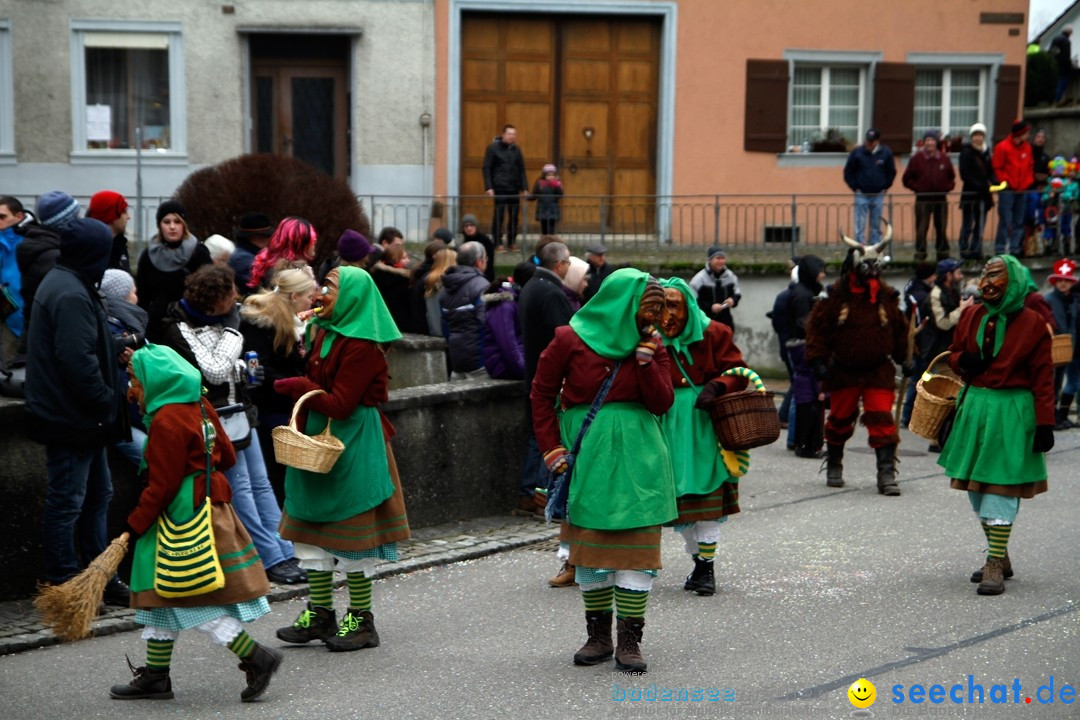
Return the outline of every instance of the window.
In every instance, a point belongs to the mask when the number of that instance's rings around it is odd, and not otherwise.
[[[918,140],[929,130],[937,130],[954,137],[964,137],[975,122],[986,122],[985,103],[985,84],[986,73],[984,69],[972,67],[950,68],[931,68],[919,67],[915,75],[914,136]]]
[[[185,153],[183,62],[181,37],[178,23],[109,23],[93,21],[73,21],[72,79],[73,101],[73,146],[75,153],[90,154],[112,151],[133,151],[140,142],[142,150],[163,153]]]
[[[853,65],[819,66],[796,64],[793,74],[790,137],[790,144],[821,150],[845,151],[845,145],[857,144],[862,134],[862,123],[865,94],[865,67]]]
[[[14,156],[14,128],[13,97],[12,57],[10,34],[10,22],[6,20],[0,20],[0,156]]]

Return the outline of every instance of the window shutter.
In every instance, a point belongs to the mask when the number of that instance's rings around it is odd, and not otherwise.
[[[910,64],[881,62],[875,66],[873,126],[881,133],[881,142],[890,148],[895,155],[910,153],[914,143],[913,133],[914,109],[915,66]]]
[[[993,132],[995,144],[1005,138],[1009,137],[1013,121],[1020,116],[1021,111],[1019,105],[1021,68],[1017,65],[1002,65],[998,70],[997,91],[997,104]]]
[[[787,135],[789,72],[789,63],[784,60],[766,60],[748,59],[746,68],[746,96],[744,138],[744,149],[749,152],[783,153],[787,147]]]

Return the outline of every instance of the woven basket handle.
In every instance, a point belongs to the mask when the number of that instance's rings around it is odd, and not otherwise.
[[[758,392],[766,392],[765,386],[761,378],[756,372],[749,368],[745,367],[736,367],[723,372],[720,376],[737,376],[746,378],[754,387],[754,390]]]
[[[929,382],[932,378],[932,371],[936,363],[952,354],[948,350],[941,353],[930,362],[923,374],[921,378],[924,381]]]
[[[1053,328],[1050,323],[1047,323],[1046,326],[1052,340],[1055,336],[1055,334]]]
[[[301,407],[306,400],[312,397],[322,394],[326,394],[326,391],[322,389],[316,389],[308,392],[301,396],[295,403],[289,423],[289,427],[294,431],[299,432],[297,426],[297,417]],[[327,424],[323,431],[314,437],[330,435],[331,418],[327,417]]]

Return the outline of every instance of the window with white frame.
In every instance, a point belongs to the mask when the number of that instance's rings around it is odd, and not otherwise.
[[[866,91],[866,67],[859,65],[815,65],[799,63],[795,65],[793,77],[789,142],[809,149],[820,148],[842,151],[845,145],[856,145],[861,137]]]
[[[183,62],[180,28],[178,23],[110,23],[95,21],[73,21],[72,85],[74,130],[73,139],[75,152],[117,151],[134,150],[140,142],[143,150],[171,153],[185,153]]]
[[[12,59],[10,29],[10,20],[0,19],[0,155],[14,155],[14,126],[13,99],[14,95],[12,69]]]
[[[915,70],[914,138],[922,138],[927,131],[938,130],[955,138],[965,136],[973,123],[986,121],[986,69],[977,67],[933,68],[920,67]]]

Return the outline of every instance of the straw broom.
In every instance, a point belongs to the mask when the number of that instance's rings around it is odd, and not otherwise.
[[[68,642],[89,637],[92,619],[97,616],[106,585],[112,577],[128,550],[129,533],[124,532],[117,538],[81,573],[60,585],[40,586],[38,595],[34,598],[34,605],[40,614],[44,623],[52,629],[55,635]]]

